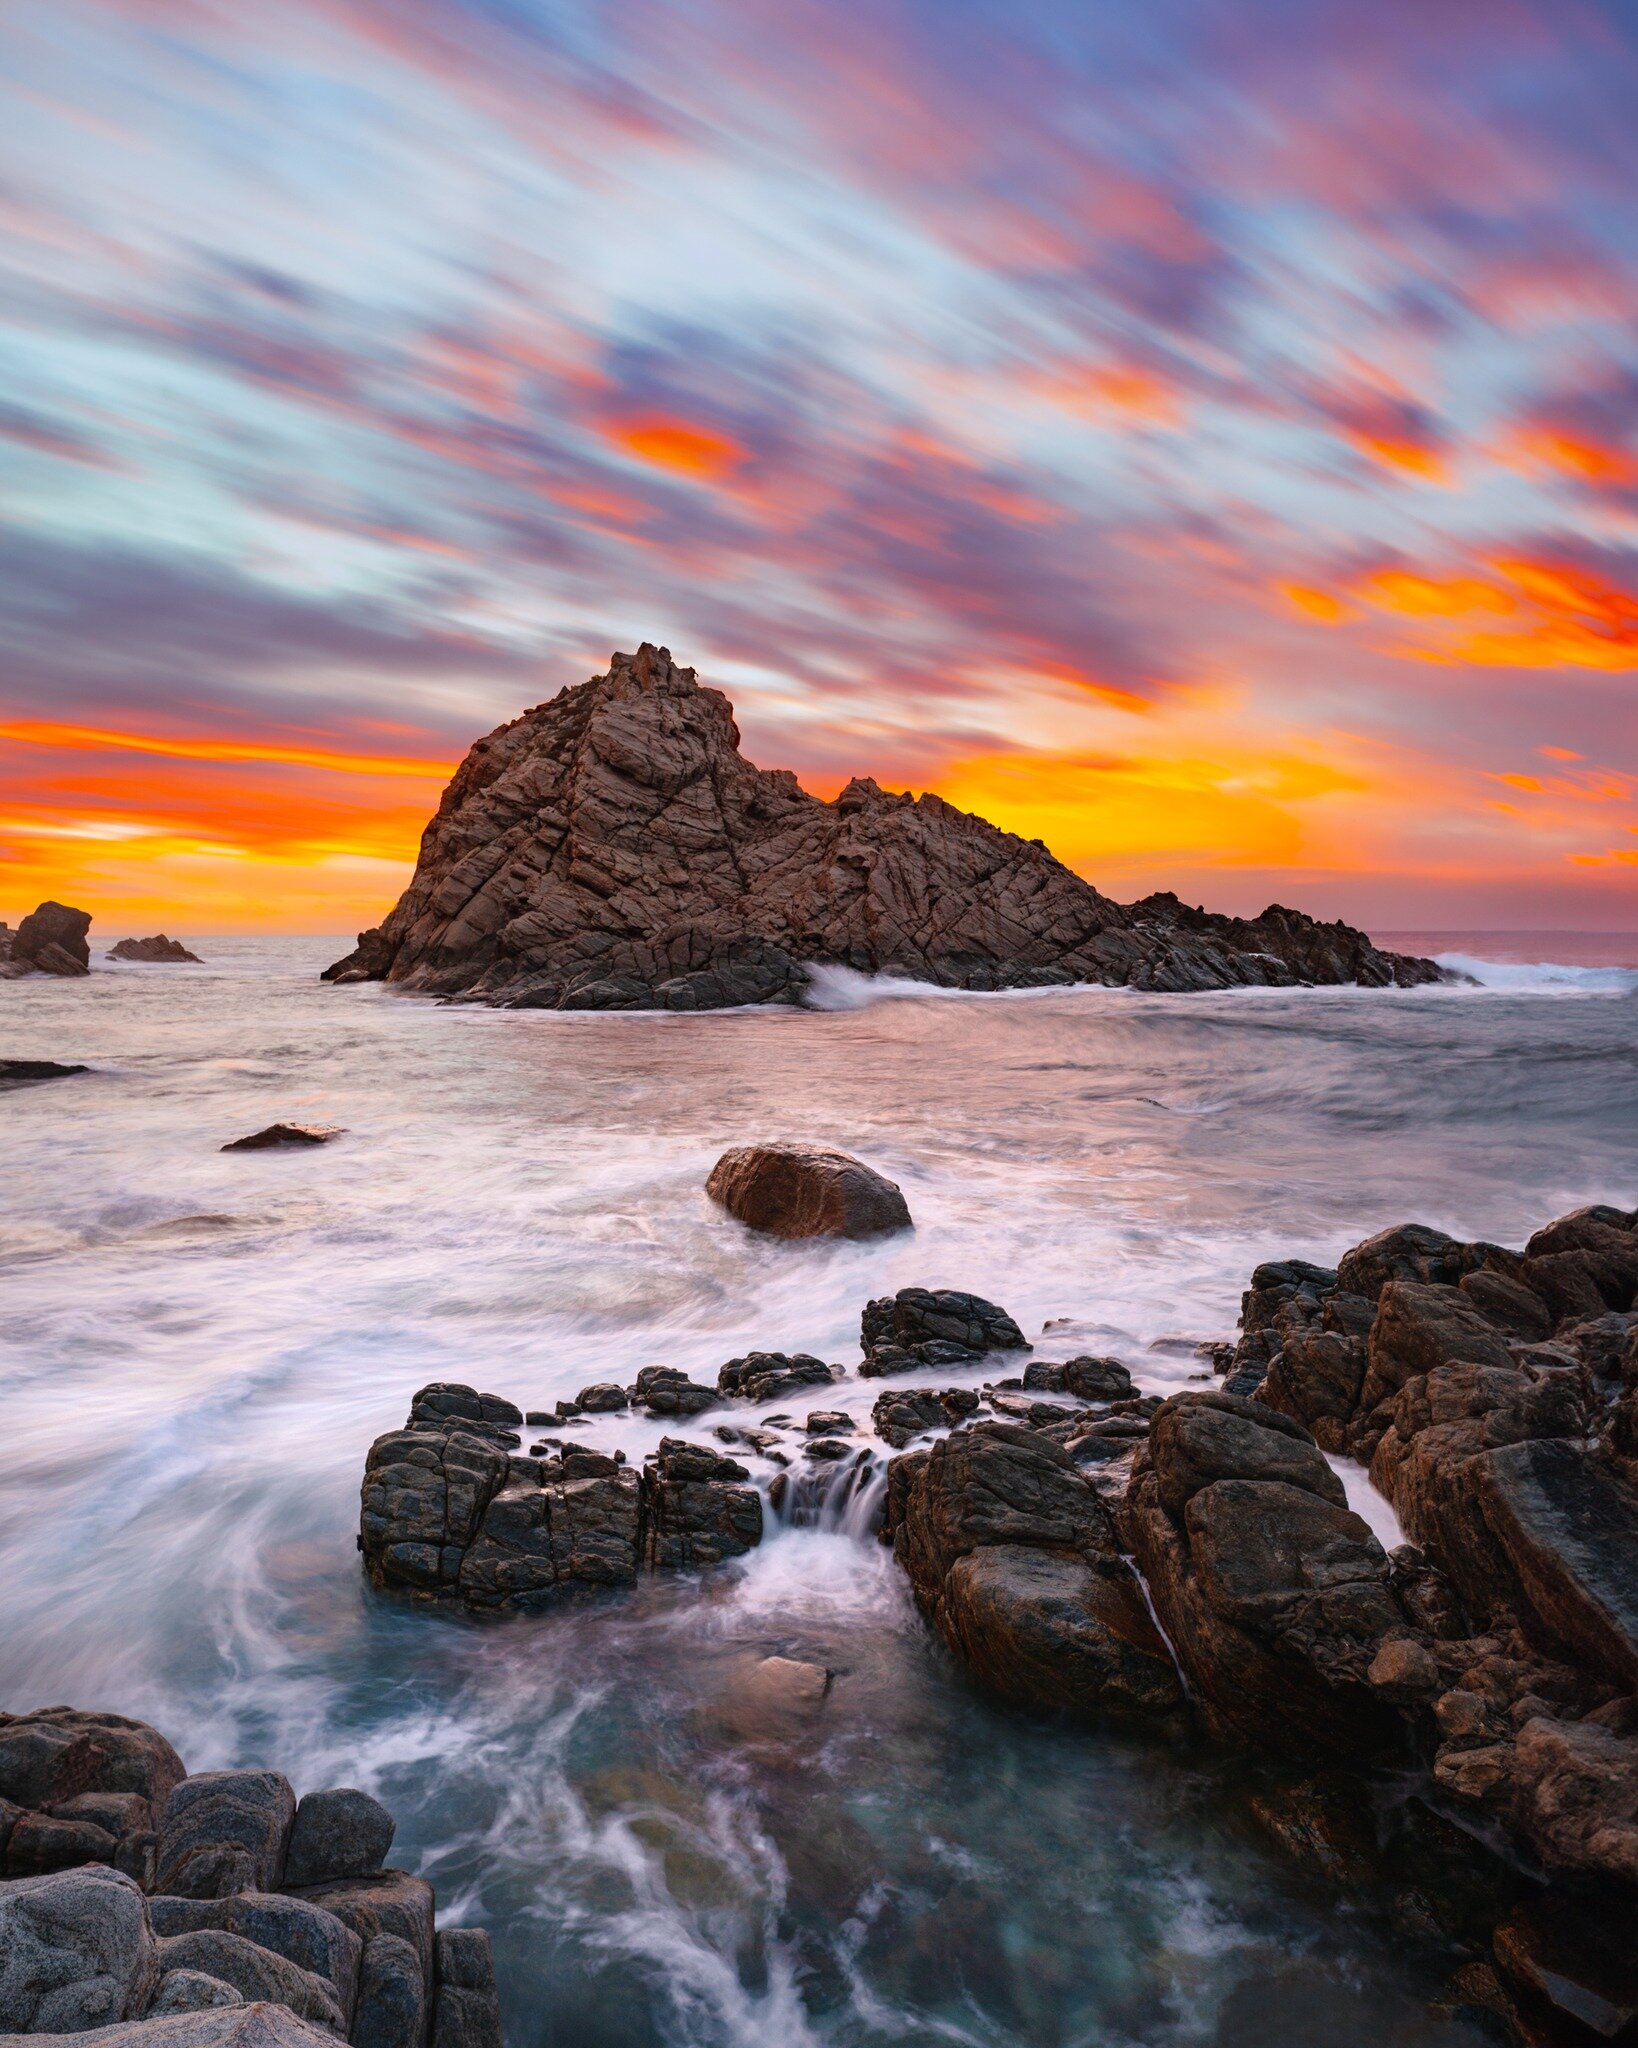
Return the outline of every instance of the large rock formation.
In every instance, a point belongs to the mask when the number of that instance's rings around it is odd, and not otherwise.
[[[117,942],[106,956],[111,960],[144,963],[182,963],[201,964],[200,957],[179,942],[162,933],[144,938],[128,937]]]
[[[247,1770],[188,1775],[174,1749],[149,1725],[122,1717],[54,1707],[0,1721],[0,2037],[67,2034],[131,2048],[199,2048],[232,2042],[244,2048],[289,2048],[348,2040],[358,2048],[500,2048],[500,2021],[487,1935],[476,1929],[436,1930],[432,1887],[410,1873],[383,1867],[395,1828],[389,1813],[361,1790],[334,1787],[297,1799],[279,1772]]]
[[[36,971],[67,978],[83,977],[89,973],[89,945],[86,937],[93,919],[89,913],[48,900],[22,919],[15,933],[0,925],[0,978],[13,978]]]
[[[1162,894],[1122,908],[1063,866],[1040,844],[1001,831],[929,794],[917,799],[856,779],[831,803],[806,794],[789,771],[761,771],[742,758],[729,701],[646,643],[635,655],[615,654],[609,673],[562,693],[476,743],[454,777],[424,835],[414,880],[384,923],[326,973],[332,981],[385,979],[414,989],[520,1007],[703,1009],[802,998],[809,964],[827,963],[976,990],[1091,982],[1170,990],[1318,983],[1415,984],[1441,978],[1433,963],[1381,952],[1361,932],[1274,906],[1252,921],[1209,915]]]

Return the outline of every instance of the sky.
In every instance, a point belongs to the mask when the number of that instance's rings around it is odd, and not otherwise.
[[[1591,0],[959,0],[16,0],[0,14],[0,919],[51,895],[93,909],[100,929],[349,931],[391,907],[445,779],[475,737],[650,639],[732,697],[749,757],[830,796],[852,773],[942,795],[1033,837],[1123,900],[1157,887],[1241,913],[1275,900],[1375,927],[1638,929],[1638,7]]]

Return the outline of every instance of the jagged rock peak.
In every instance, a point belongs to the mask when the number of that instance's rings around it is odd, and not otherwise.
[[[616,652],[607,673],[564,691],[476,742],[455,774],[423,836],[416,873],[396,908],[325,976],[340,982],[383,979],[417,990],[517,1007],[702,1009],[803,998],[809,966],[824,963],[976,990],[1093,982],[1168,990],[1347,982],[1408,985],[1440,978],[1433,963],[1380,952],[1363,933],[1276,907],[1255,920],[1224,919],[1158,895],[1126,910],[1066,868],[1039,842],[1018,838],[931,795],[895,794],[857,777],[830,803],[806,793],[790,771],[759,769],[744,759],[729,699],[647,642],[633,655]]]

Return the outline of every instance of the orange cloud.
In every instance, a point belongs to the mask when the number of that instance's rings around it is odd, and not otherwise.
[[[611,442],[640,461],[682,476],[712,481],[730,474],[745,461],[748,452],[730,437],[668,415],[648,414],[612,423],[606,431]]]
[[[1436,449],[1411,440],[1354,429],[1346,429],[1347,438],[1357,449],[1382,466],[1440,485],[1448,483],[1448,467],[1442,454]]]
[[[1378,609],[1418,620],[1449,622],[1450,629],[1430,640],[1395,650],[1420,660],[1443,664],[1547,669],[1576,667],[1615,673],[1638,669],[1638,598],[1590,571],[1569,564],[1499,557],[1488,562],[1489,575],[1439,577],[1399,571],[1378,572],[1358,585],[1359,597]],[[1460,624],[1476,618],[1507,618],[1508,627]]]
[[[1178,393],[1146,366],[1109,362],[1089,365],[1074,365],[1037,376],[1030,381],[1051,401],[1079,414],[1103,418],[1114,416],[1139,424],[1170,426],[1178,422],[1180,407]]]
[[[43,721],[15,721],[0,724],[0,738],[46,747],[75,751],[112,749],[203,762],[270,762],[369,776],[437,777],[445,779],[454,772],[454,762],[356,754],[264,742],[209,740],[124,732]]]
[[[1545,469],[1590,483],[1628,486],[1638,482],[1638,460],[1624,447],[1596,442],[1583,435],[1544,425],[1520,429],[1512,438],[1507,451],[1519,467]]]
[[[1280,593],[1294,610],[1300,614],[1328,624],[1336,624],[1359,615],[1354,607],[1332,593],[1316,587],[1293,583],[1283,583],[1277,586]]]

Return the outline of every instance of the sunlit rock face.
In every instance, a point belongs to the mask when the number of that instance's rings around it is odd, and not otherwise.
[[[1162,894],[1122,908],[1058,862],[1041,843],[1006,833],[930,794],[915,798],[855,779],[830,803],[807,794],[788,771],[762,771],[743,759],[729,701],[646,642],[635,655],[615,654],[608,673],[561,694],[476,743],[455,775],[425,833],[414,880],[388,918],[327,974],[334,981],[385,979],[415,989],[519,1007],[698,1010],[802,998],[808,965],[822,963],[978,990],[1089,982],[1167,990],[1317,983],[1413,984],[1440,978],[1433,963],[1380,952],[1361,932],[1274,907],[1253,922],[1212,916]]]

